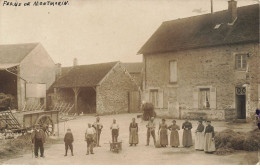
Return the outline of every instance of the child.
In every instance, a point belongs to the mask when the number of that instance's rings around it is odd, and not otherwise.
[[[65,146],[65,155],[63,156],[67,156],[68,147],[69,147],[71,151],[71,155],[74,156],[73,153],[73,144],[72,144],[74,140],[73,135],[71,131],[71,129],[67,129],[67,131],[64,138]]]
[[[115,119],[113,119],[113,122],[110,128],[111,130],[112,136],[112,140],[113,144],[115,141],[116,143],[119,135],[119,125],[117,124]]]

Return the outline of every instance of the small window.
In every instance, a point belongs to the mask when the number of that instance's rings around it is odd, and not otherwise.
[[[176,83],[177,81],[177,61],[170,61],[169,65],[170,63],[170,83]]]
[[[210,107],[210,89],[208,88],[202,88],[204,89],[200,89],[199,92],[199,108],[202,109],[209,109]]]
[[[246,58],[246,54],[236,54],[235,58],[236,64],[236,69],[239,70],[246,70],[247,64]]]
[[[158,89],[151,89],[149,94],[149,98],[150,102],[155,106],[153,107],[158,107],[159,102],[159,98]]]

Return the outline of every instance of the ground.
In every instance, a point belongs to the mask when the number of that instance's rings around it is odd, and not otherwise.
[[[97,165],[118,164],[122,165],[145,164],[160,165],[171,164],[178,165],[183,164],[187,165],[191,164],[204,165],[214,164],[212,165],[241,164],[256,164],[252,162],[252,158],[258,157],[256,152],[245,152],[243,151],[224,156],[220,156],[213,154],[206,154],[200,151],[195,151],[193,147],[187,149],[182,147],[176,148],[166,147],[168,148],[155,148],[152,144],[152,140],[150,146],[145,146],[146,142],[146,126],[147,122],[140,119],[136,119],[139,125],[139,144],[135,147],[130,147],[128,143],[129,132],[128,128],[132,118],[137,116],[137,114],[121,114],[119,115],[113,115],[101,116],[101,122],[104,126],[101,136],[101,146],[103,147],[94,148],[94,155],[86,155],[86,143],[84,140],[84,133],[88,123],[92,123],[96,120],[94,116],[82,116],[74,120],[71,120],[65,123],[60,123],[59,127],[60,133],[59,137],[63,139],[64,132],[68,127],[71,128],[75,138],[74,147],[74,156],[69,155],[64,158],[64,144],[62,143],[54,144],[45,150],[45,158],[32,158],[32,153],[27,153],[19,157],[5,161],[3,164],[21,164],[36,165],[40,164],[55,165],[73,164],[80,165],[86,164],[91,165]],[[123,141],[123,150],[119,153],[114,153],[109,150],[109,141],[111,141],[111,133],[109,128],[114,117],[117,121],[120,127],[119,139]],[[216,131],[220,131],[229,128],[241,131],[248,131],[252,125],[248,124],[241,124],[231,125],[224,122],[218,122],[216,121],[211,123],[215,128]],[[194,133],[196,125],[196,121],[192,121],[193,127],[192,131],[194,140]],[[180,125],[184,122],[178,119],[176,124]],[[180,137],[180,142],[182,142],[182,131],[179,131]],[[157,127],[161,119],[156,119]],[[172,120],[166,119],[167,123],[170,124]]]

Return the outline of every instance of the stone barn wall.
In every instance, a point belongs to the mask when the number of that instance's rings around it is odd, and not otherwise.
[[[97,112],[99,114],[106,114],[123,113],[127,113],[128,111],[128,93],[132,91],[138,91],[138,88],[133,81],[131,81],[130,77],[125,73],[122,67],[119,64],[113,68],[104,79],[99,86],[96,87],[96,94]]]

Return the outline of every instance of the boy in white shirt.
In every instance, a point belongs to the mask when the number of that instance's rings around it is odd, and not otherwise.
[[[94,137],[96,132],[95,130],[90,123],[89,123],[85,133],[85,139],[87,143],[87,153],[86,155],[90,154],[88,153],[91,152],[89,153],[94,154],[93,150],[94,142]]]
[[[119,133],[119,125],[117,124],[115,119],[113,119],[113,122],[110,128],[112,133],[112,140],[113,144],[115,142],[117,142],[117,140]]]

